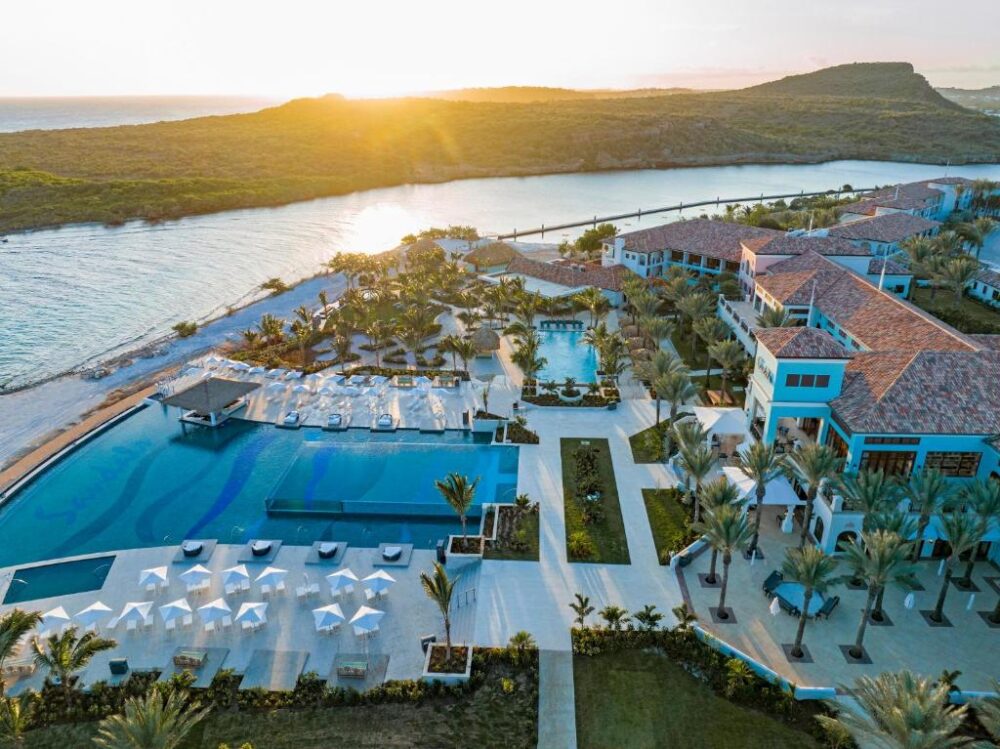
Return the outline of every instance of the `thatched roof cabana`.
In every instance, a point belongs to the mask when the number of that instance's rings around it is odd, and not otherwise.
[[[490,354],[500,349],[500,339],[498,334],[494,331],[488,328],[480,327],[472,334],[470,339],[476,348],[477,355]]]

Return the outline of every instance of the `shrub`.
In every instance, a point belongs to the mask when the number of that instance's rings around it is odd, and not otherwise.
[[[591,558],[595,552],[593,543],[589,535],[581,530],[572,534],[568,540],[568,548],[571,556],[575,558],[584,559]]]
[[[274,277],[261,284],[261,289],[271,292],[272,296],[277,296],[289,290],[289,286],[280,278]]]
[[[188,321],[183,321],[172,326],[172,330],[174,330],[179,338],[186,338],[194,335],[198,329],[197,323]]]

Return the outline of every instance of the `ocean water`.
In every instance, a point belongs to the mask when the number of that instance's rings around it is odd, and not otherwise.
[[[395,246],[403,235],[430,226],[469,224],[486,234],[564,222],[708,198],[829,189],[848,183],[862,187],[934,177],[945,172],[942,167],[908,163],[839,161],[813,165],[754,165],[466,180],[434,185],[406,185],[305,202],[277,208],[250,209],[189,218],[152,226],[137,221],[115,229],[90,224],[12,235],[0,247],[0,390],[30,384],[165,335],[176,322],[218,314],[253,292],[266,279],[277,276],[290,281],[314,274],[337,251],[379,252]],[[950,168],[951,175],[1000,179],[1000,164]],[[675,213],[617,222],[626,231],[667,222]],[[556,242],[577,236],[575,231],[545,234],[544,241]],[[1000,246],[983,252],[983,260],[1000,263]]]
[[[277,104],[280,100],[254,97],[218,96],[138,96],[134,97],[70,97],[0,98],[0,132],[11,132],[36,129],[48,130],[53,129],[101,127],[184,119],[205,116],[251,112]]]

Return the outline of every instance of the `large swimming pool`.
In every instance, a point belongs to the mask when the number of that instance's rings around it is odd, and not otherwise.
[[[456,517],[438,493],[433,483],[452,471],[480,478],[476,502],[512,501],[516,491],[518,456],[516,447],[489,445],[470,433],[454,431],[431,435],[409,430],[381,434],[359,429],[334,434],[314,429],[288,430],[233,419],[218,430],[180,426],[177,411],[156,405],[146,407],[78,448],[22,488],[0,510],[0,566],[127,548],[175,544],[186,538],[213,538],[228,544],[259,537],[278,539],[290,544],[310,544],[317,540],[343,540],[353,545],[371,546],[396,541],[430,549],[437,540],[461,529]],[[287,503],[279,514],[269,514],[265,505],[279,498]]]
[[[571,377],[581,384],[597,381],[598,357],[594,348],[583,340],[585,333],[581,331],[564,331],[542,330],[538,332],[541,341],[540,356],[546,359],[546,365],[537,378],[542,382],[554,381],[562,382]]]

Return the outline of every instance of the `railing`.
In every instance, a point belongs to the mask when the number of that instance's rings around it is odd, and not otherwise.
[[[464,606],[466,607],[476,602],[476,588],[471,588],[462,592],[461,592],[455,600],[455,608],[460,609]]]

